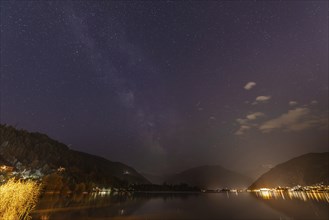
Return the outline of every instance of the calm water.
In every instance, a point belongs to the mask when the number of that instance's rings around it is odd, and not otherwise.
[[[140,193],[121,195],[103,195],[99,194],[87,195],[77,195],[66,197],[56,195],[50,196],[44,196],[40,201],[35,211],[32,215],[33,219],[51,219],[66,220],[83,219],[94,220],[115,219],[113,220],[148,219],[288,219],[329,219],[329,193],[302,193],[297,193],[214,193],[186,194],[170,194]]]

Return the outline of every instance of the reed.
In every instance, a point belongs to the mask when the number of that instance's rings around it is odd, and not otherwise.
[[[30,180],[25,181],[10,179],[8,182],[0,186],[0,219],[13,220],[19,220],[17,219],[24,220],[31,219],[30,213],[35,207],[37,203],[41,188],[40,184]]]

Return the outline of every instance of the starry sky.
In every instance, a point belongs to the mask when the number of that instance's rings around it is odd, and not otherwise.
[[[195,166],[217,164],[240,171],[251,171],[271,166],[304,153],[328,151],[328,1],[308,1],[93,1],[1,1],[1,122],[31,131],[42,132],[74,149],[101,156],[111,160],[125,163],[143,172],[157,174],[175,172]]]

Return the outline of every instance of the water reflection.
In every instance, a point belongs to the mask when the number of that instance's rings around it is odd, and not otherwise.
[[[329,203],[329,193],[327,192],[317,192],[305,191],[307,192],[301,191],[290,191],[272,190],[265,190],[257,192],[256,191],[256,196],[266,200],[273,199],[284,199],[282,200],[288,199],[292,200],[293,199],[298,199],[306,202],[307,201],[309,200],[324,201]]]
[[[254,194],[257,199],[261,201],[268,206],[294,219],[329,219],[328,205],[329,201],[329,193],[325,192],[297,191],[291,191],[269,190],[265,190],[263,191],[259,191]]]
[[[62,195],[44,195],[40,200],[35,210],[32,214],[33,219],[39,219],[43,220],[54,219],[85,219],[91,216],[104,216],[109,217],[130,215],[142,205],[146,200],[137,200],[133,199],[131,194],[127,193],[121,194],[97,193],[91,194],[81,194],[64,196]]]
[[[328,194],[302,195],[301,192],[291,192],[291,194],[282,192],[272,193],[274,192],[246,193],[234,193],[226,192],[224,193],[197,193],[193,194],[183,193],[179,194],[163,193],[92,194],[86,195],[58,196],[60,195],[45,196],[41,199],[35,211],[32,215],[33,219],[50,220],[58,219],[63,220],[87,219],[91,220],[104,219],[118,219],[122,220],[135,219],[287,219],[312,219],[328,219]]]

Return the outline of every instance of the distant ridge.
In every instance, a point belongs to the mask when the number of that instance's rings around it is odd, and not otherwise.
[[[236,172],[227,169],[217,165],[215,166],[202,166],[189,169],[184,171],[169,178],[168,178],[167,182],[173,184],[185,183],[193,186],[197,186],[203,188],[213,189],[230,188],[246,188],[250,185],[252,181],[251,179]]]
[[[140,174],[133,168],[119,162],[113,162],[101,157],[69,149],[66,145],[52,139],[47,136],[47,135],[39,133],[32,133],[25,130],[18,130],[12,126],[0,125],[0,162],[10,163],[11,166],[18,167],[22,169],[33,171],[37,170],[46,175],[54,172],[60,167],[66,168],[64,175],[69,182],[76,183],[82,182],[86,183],[95,184],[102,186],[120,186],[134,183],[139,184],[147,184],[150,182]]]
[[[273,188],[279,186],[288,186],[290,187],[298,185],[311,185],[319,183],[329,184],[329,152],[323,153],[311,153],[305,154],[287,161],[283,163],[276,166],[269,171],[264,174],[252,184],[249,188],[252,189],[267,187]]]

